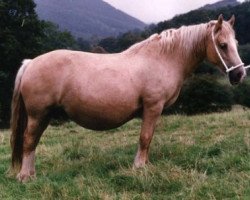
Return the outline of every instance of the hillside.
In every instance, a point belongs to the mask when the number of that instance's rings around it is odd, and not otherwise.
[[[142,22],[128,15],[121,11],[116,9],[107,3],[100,0],[60,0],[60,2],[55,0],[34,0],[37,5],[36,10],[40,19],[48,20],[58,24],[61,30],[67,30],[71,32],[74,36],[79,37],[88,38],[94,35],[100,37],[115,36],[121,33],[131,30],[136,29],[142,29],[146,25]]]
[[[225,7],[230,6],[236,6],[240,4],[237,0],[224,0],[211,4],[207,4],[199,9],[210,10],[216,10],[216,9]]]

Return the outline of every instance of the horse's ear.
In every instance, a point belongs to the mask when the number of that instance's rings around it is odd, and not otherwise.
[[[220,16],[219,15],[218,20],[215,26],[215,30],[214,28],[215,33],[219,31],[222,27],[223,20],[223,16],[221,13]]]
[[[228,21],[228,22],[233,28],[235,21],[235,16],[233,14],[232,16]]]

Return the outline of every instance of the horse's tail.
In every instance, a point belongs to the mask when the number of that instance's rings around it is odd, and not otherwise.
[[[12,132],[10,141],[12,150],[12,166],[13,168],[18,167],[20,167],[22,163],[23,149],[23,142],[24,132],[26,128],[27,124],[27,114],[26,110],[22,96],[20,89],[20,88],[22,77],[27,66],[31,60],[24,60],[18,72],[15,80],[15,84],[13,93],[11,109],[11,126]]]

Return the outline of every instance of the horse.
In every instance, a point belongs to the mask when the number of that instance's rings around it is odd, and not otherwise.
[[[206,23],[181,27],[176,29],[165,30],[158,34],[154,34],[145,40],[133,45],[123,52],[111,54],[99,54],[68,50],[56,50],[39,56],[31,60],[24,60],[16,76],[12,102],[11,130],[12,168],[18,170],[17,180],[23,182],[35,178],[35,150],[43,133],[49,124],[52,110],[56,108],[62,108],[71,119],[81,126],[93,130],[106,130],[118,127],[132,119],[140,112],[142,112],[142,121],[138,149],[134,161],[133,168],[144,167],[149,161],[148,154],[156,123],[161,114],[164,107],[168,107],[176,101],[184,81],[197,66],[201,62],[205,59],[216,66],[224,73],[229,75],[230,84],[237,84],[243,81],[246,74],[243,64],[238,54],[234,28],[235,16],[226,21],[221,14],[216,20],[212,20]]]

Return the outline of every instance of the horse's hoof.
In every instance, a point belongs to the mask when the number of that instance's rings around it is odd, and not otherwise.
[[[32,180],[36,179],[36,175],[34,174],[27,174],[19,173],[16,178],[17,178],[18,181],[22,183],[25,183],[31,180]]]

